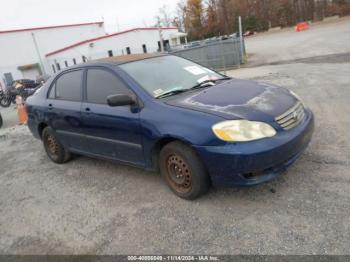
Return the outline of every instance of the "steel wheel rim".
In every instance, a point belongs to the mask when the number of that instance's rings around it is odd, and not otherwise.
[[[56,139],[53,135],[48,135],[46,139],[46,143],[49,154],[53,156],[57,156],[57,154],[58,156],[59,146]]]
[[[167,172],[167,179],[173,189],[180,193],[187,193],[191,191],[192,187],[192,173],[190,168],[186,161],[180,156],[176,154],[173,154],[168,157],[166,162]]]

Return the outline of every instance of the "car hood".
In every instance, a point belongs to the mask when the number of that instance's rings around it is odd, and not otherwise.
[[[226,119],[242,119],[272,122],[274,118],[282,114],[296,104],[297,100],[287,89],[264,83],[260,83],[253,81],[233,79],[208,88],[185,93],[181,95],[175,96],[168,100],[166,104],[170,105],[199,111],[217,115]]]

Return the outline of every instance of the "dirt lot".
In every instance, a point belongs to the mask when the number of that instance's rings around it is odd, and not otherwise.
[[[287,173],[268,184],[252,188],[212,189],[209,194],[194,202],[184,201],[173,195],[164,184],[159,175],[103,161],[79,157],[65,165],[56,165],[50,162],[45,154],[40,141],[33,139],[26,127],[0,129],[0,253],[15,254],[87,254],[157,254],[161,253],[182,254],[350,254],[350,221],[349,217],[350,203],[350,141],[349,137],[350,121],[350,55],[340,55],[336,52],[329,56],[327,42],[323,42],[326,51],[318,53],[316,58],[311,58],[273,65],[241,69],[228,73],[238,78],[252,79],[285,86],[300,94],[316,115],[316,128],[313,140],[303,156]],[[294,38],[296,32],[269,34],[266,40],[280,36]],[[343,41],[343,47],[349,46],[345,40],[350,34],[350,23],[346,21],[349,35],[340,34],[337,41]],[[259,36],[247,40],[248,46],[261,41],[266,36]],[[265,49],[254,49],[256,57],[263,56]],[[297,37],[307,36],[314,33],[312,27],[309,32],[303,32]],[[340,27],[327,25],[331,32]],[[292,60],[292,56],[285,50],[287,60]]]
[[[271,63],[298,59],[303,58],[337,54],[350,52],[350,16],[333,21],[312,24],[309,30],[295,33],[293,28],[284,29],[278,32],[269,32],[250,37],[246,39],[246,47],[249,54],[249,60],[250,66],[265,65]]]

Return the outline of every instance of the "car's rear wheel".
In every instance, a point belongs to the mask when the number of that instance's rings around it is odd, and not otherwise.
[[[178,196],[182,198],[192,200],[207,192],[210,185],[210,180],[206,169],[194,150],[190,147],[180,142],[171,142],[162,149],[160,153],[160,170],[163,177],[172,191]]]
[[[49,158],[54,162],[60,164],[64,163],[70,160],[71,156],[70,152],[67,151],[59,141],[54,131],[50,127],[46,127],[43,131],[42,135],[42,139],[44,146],[44,147]]]

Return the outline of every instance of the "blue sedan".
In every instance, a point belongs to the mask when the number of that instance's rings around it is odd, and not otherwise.
[[[159,170],[171,190],[180,197],[187,199],[194,199],[206,192],[210,186],[251,186],[269,181],[279,175],[298,158],[310,142],[314,126],[313,114],[296,94],[284,88],[256,82],[230,78],[185,59],[169,55],[149,55],[143,54],[118,57],[85,63],[77,66],[65,69],[54,76],[34,95],[27,100],[28,126],[35,137],[42,140],[48,156],[52,161],[61,164],[70,160],[72,154],[79,154],[118,162],[150,170]]]

